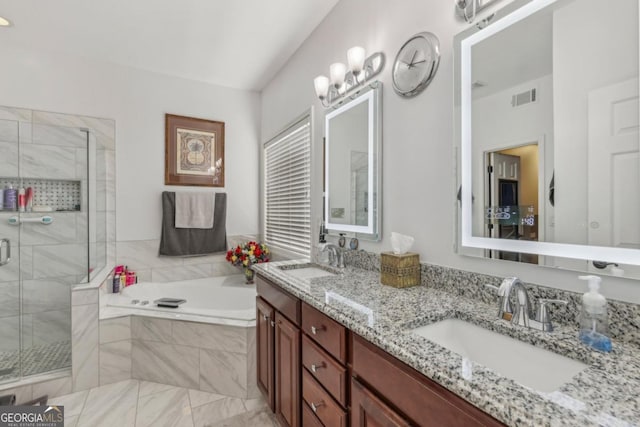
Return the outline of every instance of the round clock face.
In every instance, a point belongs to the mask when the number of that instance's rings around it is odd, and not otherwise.
[[[393,85],[396,92],[402,96],[407,97],[415,96],[427,87],[434,76],[439,63],[439,42],[436,36],[431,33],[426,32],[417,34],[408,40],[401,48],[396,57],[393,68]]]

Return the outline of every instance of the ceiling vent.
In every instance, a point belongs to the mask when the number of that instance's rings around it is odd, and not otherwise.
[[[534,88],[527,91],[513,95],[511,103],[513,107],[517,107],[531,103],[535,103],[537,100],[537,89]]]

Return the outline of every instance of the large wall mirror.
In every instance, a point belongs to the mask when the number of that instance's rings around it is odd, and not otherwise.
[[[599,0],[515,0],[489,21],[456,36],[456,123],[459,152],[459,239],[463,253],[513,261],[640,278],[640,224],[639,51],[638,0],[617,0],[612,3]]]
[[[380,99],[381,83],[377,82],[352,100],[327,114],[325,118],[325,194],[324,213],[326,228],[331,232],[342,232],[355,234],[362,238],[378,240],[380,235],[379,225],[380,203],[380,165],[379,161],[380,145]]]

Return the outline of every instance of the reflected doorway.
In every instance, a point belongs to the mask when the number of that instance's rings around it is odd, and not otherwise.
[[[485,153],[486,170],[485,187],[485,236],[494,238],[539,241],[539,176],[540,164],[539,147],[537,142],[523,145],[506,148]],[[487,250],[486,257],[535,264],[539,263],[536,255],[494,250]]]

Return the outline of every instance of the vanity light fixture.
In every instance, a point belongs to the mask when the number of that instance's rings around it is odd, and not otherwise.
[[[337,62],[330,65],[329,74],[329,78],[323,75],[318,76],[314,80],[315,93],[325,108],[335,108],[342,104],[348,94],[350,99],[359,93],[360,89],[366,85],[372,78],[381,72],[384,66],[384,53],[378,52],[366,57],[365,48],[356,46],[349,49],[347,52],[348,68],[345,64]],[[374,85],[374,83],[369,83],[369,85]]]
[[[475,20],[477,13],[478,13],[487,7],[493,4],[498,2],[500,0],[455,0],[455,5],[456,11],[458,15],[462,16],[467,23],[471,23]],[[479,22],[479,28],[481,29],[485,27],[493,17],[493,14],[485,19]]]
[[[1,16],[0,17],[0,27],[8,27],[12,26],[12,22],[7,19]]]

